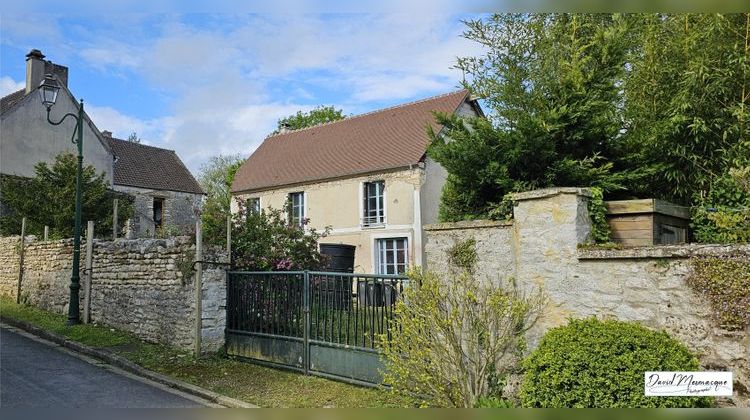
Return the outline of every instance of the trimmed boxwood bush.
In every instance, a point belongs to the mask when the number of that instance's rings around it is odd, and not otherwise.
[[[644,395],[644,372],[649,371],[695,371],[699,369],[698,361],[687,348],[664,332],[651,330],[636,323],[611,320],[605,321],[590,318],[582,320],[570,320],[568,325],[552,329],[546,333],[539,346],[524,362],[525,376],[520,395],[522,406],[527,407],[703,407],[712,405],[714,399],[703,397],[648,397]]]

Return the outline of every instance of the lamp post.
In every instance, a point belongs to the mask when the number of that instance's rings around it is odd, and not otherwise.
[[[60,87],[57,81],[49,73],[39,87],[42,104],[46,107],[48,124],[60,125],[69,117],[76,119],[76,127],[73,133],[71,140],[78,148],[77,165],[74,234],[74,243],[72,269],[70,289],[70,298],[67,325],[74,325],[79,323],[79,300],[80,278],[79,272],[80,260],[81,209],[82,191],[83,133],[83,102],[81,98],[78,109],[78,114],[68,113],[62,117],[59,121],[55,122],[50,119],[50,112],[56,101]]]

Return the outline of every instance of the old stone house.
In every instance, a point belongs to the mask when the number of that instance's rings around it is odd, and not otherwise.
[[[300,130],[282,132],[268,137],[237,171],[232,187],[232,212],[238,211],[238,200],[256,210],[269,207],[289,209],[289,219],[296,224],[309,217],[309,226],[317,229],[332,228],[324,242],[355,245],[354,271],[359,272],[391,274],[403,273],[410,265],[424,265],[423,225],[437,222],[440,195],[448,173],[425,155],[429,140],[426,129],[430,125],[437,133],[441,130],[433,115],[434,111],[467,116],[482,116],[482,110],[465,89]]]
[[[84,164],[93,166],[105,179],[113,190],[127,193],[135,197],[135,215],[127,225],[127,237],[153,236],[159,226],[175,226],[184,231],[194,227],[197,212],[204,194],[197,182],[174,151],[139,144],[113,138],[109,132],[99,130],[88,114],[84,114],[83,144]],[[26,80],[25,87],[0,99],[0,174],[30,177],[35,176],[34,165],[39,162],[52,162],[59,153],[76,153],[76,146],[70,141],[75,128],[75,120],[70,118],[57,126],[48,123],[46,109],[42,104],[37,90],[46,75],[51,73],[61,87],[56,103],[51,112],[51,118],[54,122],[67,113],[78,114],[78,102],[68,87],[68,68],[44,59],[44,55],[38,50],[32,50],[26,56]]]
[[[134,196],[134,214],[128,224],[126,235],[131,238],[153,236],[161,227],[172,233],[185,233],[193,231],[204,193],[198,183],[174,151],[141,144],[112,137],[110,132],[104,130],[103,134],[117,158],[114,163],[114,189]]]

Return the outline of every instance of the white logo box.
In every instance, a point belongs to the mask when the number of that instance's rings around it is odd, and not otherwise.
[[[645,396],[732,396],[733,392],[733,377],[732,372],[717,372],[711,371],[691,372],[653,371],[644,373]]]

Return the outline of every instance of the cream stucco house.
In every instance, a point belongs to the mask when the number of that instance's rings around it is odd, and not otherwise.
[[[232,212],[238,211],[238,199],[256,209],[271,207],[282,208],[290,202],[289,217],[294,223],[309,217],[309,226],[319,229],[329,226],[332,230],[324,242],[356,245],[354,272],[391,274],[404,272],[409,266],[424,265],[423,240],[423,225],[437,222],[440,194],[447,175],[444,169],[425,155],[429,140],[426,129],[429,125],[440,132],[432,112],[455,113],[462,116],[481,116],[483,112],[465,89],[356,116],[300,130],[282,132],[268,137],[238,170],[232,188],[233,199]]]

